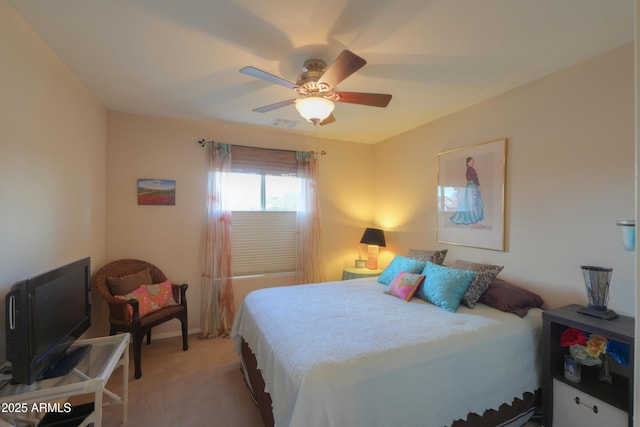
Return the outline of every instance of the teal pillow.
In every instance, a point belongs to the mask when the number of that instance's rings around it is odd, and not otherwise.
[[[392,261],[378,278],[378,282],[384,284],[389,285],[400,272],[419,273],[425,268],[425,262],[411,259],[398,255],[396,255]]]
[[[471,284],[476,277],[477,273],[472,271],[456,269],[427,262],[422,274],[426,276],[422,286],[415,295],[416,296],[434,304],[447,311],[452,312],[456,311],[463,297]]]

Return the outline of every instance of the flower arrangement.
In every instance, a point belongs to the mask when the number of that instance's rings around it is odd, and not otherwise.
[[[560,339],[560,345],[563,347],[568,347],[572,356],[582,364],[588,366],[597,366],[603,363],[600,356],[605,355],[611,356],[615,361],[624,366],[629,365],[630,353],[630,349],[629,345],[594,334],[588,333],[575,328],[567,328],[562,333]]]

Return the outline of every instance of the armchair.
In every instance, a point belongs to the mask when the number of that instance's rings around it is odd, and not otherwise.
[[[172,284],[171,289],[173,298],[177,304],[159,308],[147,314],[141,314],[140,301],[134,298],[128,298],[124,296],[144,285],[156,284],[165,282],[167,278],[158,267],[144,261],[133,259],[121,259],[106,264],[97,271],[94,277],[94,283],[97,293],[108,303],[109,309],[110,335],[120,332],[129,332],[132,336],[134,363],[136,380],[142,376],[141,361],[142,340],[146,336],[148,346],[151,342],[151,331],[153,327],[172,319],[180,320],[182,328],[183,348],[185,352],[188,348],[188,323],[186,294],[187,284]]]

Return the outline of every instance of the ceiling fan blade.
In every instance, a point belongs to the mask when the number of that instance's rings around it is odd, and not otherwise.
[[[328,67],[322,76],[318,81],[318,85],[322,86],[326,85],[329,90],[332,89],[346,78],[366,64],[366,60],[348,50],[343,50],[333,63]]]
[[[239,71],[244,74],[261,79],[286,87],[290,89],[294,89],[298,87],[295,83],[289,81],[277,76],[251,66],[247,66],[240,69]]]
[[[295,99],[289,99],[291,100],[287,100],[268,105],[256,108],[251,111],[265,113],[273,110],[293,104],[295,101]]]
[[[349,92],[334,92],[340,97],[335,101],[346,103],[358,104],[370,106],[380,107],[384,108],[388,105],[393,95],[387,94],[371,93]]]
[[[335,116],[332,114],[330,114],[330,115],[318,124],[322,126],[325,125],[332,123],[336,121]]]

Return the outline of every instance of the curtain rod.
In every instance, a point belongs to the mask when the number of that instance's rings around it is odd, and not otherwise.
[[[204,148],[207,144],[212,144],[216,142],[214,140],[206,141],[203,137],[203,139],[197,141],[197,142],[200,146]],[[260,147],[248,146],[243,146],[246,147],[251,148],[262,149],[278,151],[297,151],[295,150],[288,150],[276,149]],[[322,150],[318,153],[322,156],[326,155],[327,153],[323,150]],[[310,151],[313,152],[315,151]]]

